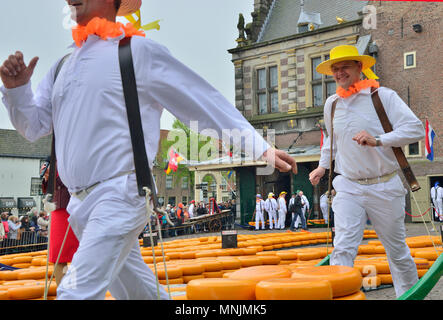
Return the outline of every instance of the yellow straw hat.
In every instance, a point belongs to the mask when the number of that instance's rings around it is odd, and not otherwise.
[[[279,196],[283,196],[281,195],[286,194],[288,193],[286,191],[282,191]]]
[[[120,8],[117,13],[118,16],[125,16],[133,13],[139,10],[142,4],[142,0],[122,0]]]
[[[333,64],[344,61],[353,60],[362,62],[362,71],[368,79],[378,79],[378,77],[374,74],[370,68],[376,63],[375,58],[367,55],[360,55],[356,47],[351,45],[342,45],[334,48],[330,50],[330,59],[319,64],[316,69],[318,73],[329,75],[333,75],[331,68]]]

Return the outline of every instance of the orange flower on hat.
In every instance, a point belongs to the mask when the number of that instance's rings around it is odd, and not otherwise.
[[[116,38],[124,33],[126,37],[131,37],[136,35],[140,36],[145,37],[145,33],[141,30],[137,30],[131,23],[124,25],[123,23],[110,21],[103,18],[95,17],[85,26],[78,25],[72,29],[72,36],[77,47],[81,47],[90,35],[98,35],[101,39],[106,40],[110,38]]]

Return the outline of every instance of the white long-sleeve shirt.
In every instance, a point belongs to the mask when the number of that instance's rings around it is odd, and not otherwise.
[[[310,205],[308,200],[306,196],[304,195],[301,196],[303,204],[303,208],[307,209],[308,210],[310,209]]]
[[[273,198],[268,198],[265,202],[265,208],[267,212],[276,212],[278,207],[277,201]]]
[[[71,192],[76,192],[97,183],[134,169],[133,155],[122,85],[118,56],[119,41],[123,36],[102,41],[98,36],[91,35],[80,49],[75,46],[71,55],[66,61],[54,86],[54,74],[59,61],[57,61],[39,85],[35,95],[32,90],[31,83],[12,89],[0,88],[12,123],[19,133],[32,142],[51,133],[54,129],[56,140],[56,149],[59,176]],[[249,143],[246,147],[246,151],[253,150],[253,154],[247,154],[257,160],[269,146],[235,107],[207,82],[173,57],[165,47],[143,37],[134,36],[131,43],[146,148],[151,167],[158,148],[160,133],[160,119],[164,107],[188,126],[191,121],[198,121],[198,132],[209,128],[215,130],[221,140],[223,129],[229,130],[238,129]]]
[[[385,134],[372,102],[370,88],[363,89],[358,93],[344,99],[335,94],[327,99],[324,109],[324,120],[327,131],[331,133],[331,110],[332,104],[338,97],[334,118],[334,129],[333,160],[335,157],[335,171],[350,179],[357,179],[378,177],[396,171],[399,166],[391,147],[401,147],[418,141],[424,138],[424,128],[422,123],[397,94],[392,90],[381,86],[378,90],[379,95],[393,128],[392,132]],[[365,129],[370,135],[379,136],[383,145],[379,147],[362,146],[352,139],[356,134]],[[321,151],[319,166],[328,169],[330,164],[330,141],[328,136]]]
[[[194,216],[194,210],[195,206],[194,203],[191,203],[188,210],[189,216],[191,218],[195,217]]]
[[[279,208],[279,212],[281,213],[285,213],[286,215],[287,211],[286,201],[284,197],[279,197],[278,200]]]

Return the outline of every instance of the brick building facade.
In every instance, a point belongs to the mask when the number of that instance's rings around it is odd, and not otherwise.
[[[405,148],[409,163],[423,189],[415,194],[420,208],[416,208],[414,199],[409,199],[412,212],[417,213],[429,209],[430,203],[430,189],[438,179],[443,185],[443,144],[438,136],[443,133],[443,60],[442,56],[443,48],[443,2],[421,2],[417,3],[402,1],[375,1],[371,4],[376,8],[376,29],[362,30],[362,34],[371,34],[372,47],[377,59],[375,70],[380,79],[380,84],[396,91],[423,123],[428,119],[437,135],[434,141],[434,161],[431,162],[425,158],[425,140]]]

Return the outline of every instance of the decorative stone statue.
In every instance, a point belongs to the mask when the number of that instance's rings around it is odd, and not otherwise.
[[[238,22],[237,27],[239,31],[239,39],[245,40],[245,22],[243,14],[240,13]]]

